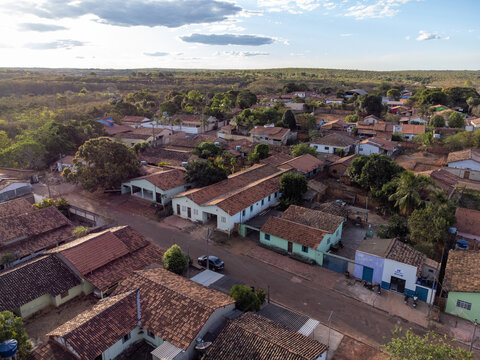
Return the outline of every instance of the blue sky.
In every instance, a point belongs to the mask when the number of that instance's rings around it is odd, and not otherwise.
[[[480,1],[473,0],[255,0],[49,0],[1,0],[0,5],[0,29],[2,34],[9,34],[0,38],[0,66],[33,67],[132,68],[164,67],[169,68],[256,68],[295,67],[338,68],[377,70],[436,69],[480,69]]]

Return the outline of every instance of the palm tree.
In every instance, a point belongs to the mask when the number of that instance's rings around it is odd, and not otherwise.
[[[404,171],[399,177],[394,180],[397,187],[396,192],[389,196],[389,201],[395,201],[394,207],[398,209],[400,213],[406,215],[412,213],[417,207],[421,205],[422,201],[420,193],[421,191],[426,189],[431,186],[431,181],[428,177],[420,175],[416,176],[412,171]]]
[[[208,117],[207,119],[203,113],[200,120],[200,122],[202,126],[203,132],[205,132],[205,127],[209,125],[209,122]]]

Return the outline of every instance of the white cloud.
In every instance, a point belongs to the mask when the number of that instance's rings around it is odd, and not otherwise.
[[[345,34],[340,34],[340,37],[350,37],[353,35],[350,33],[343,33]]]
[[[410,36],[406,36],[405,38],[407,41],[411,39],[411,37]]]
[[[349,7],[346,12],[345,16],[353,17],[360,20],[370,18],[376,18],[393,17],[400,11],[398,7],[414,0],[376,0],[374,1],[366,1],[365,0],[366,4],[359,4]]]
[[[224,51],[222,52],[217,52],[213,55],[219,56],[223,56],[240,57],[245,57],[262,56],[266,56],[270,55],[270,54],[266,52],[252,51]]]
[[[424,30],[420,30],[419,32],[419,36],[415,39],[418,41],[437,40],[442,40],[440,39],[446,40],[450,40],[450,36],[447,36],[443,37],[436,32],[428,32]]]
[[[288,11],[293,14],[300,14],[304,11],[310,11],[314,10],[320,6],[325,1],[321,0],[258,0],[257,2],[258,6],[267,8],[267,11],[272,12]]]

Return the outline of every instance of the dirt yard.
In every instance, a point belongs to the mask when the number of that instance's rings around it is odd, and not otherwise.
[[[340,344],[333,357],[334,360],[354,360],[358,359],[367,360],[385,360],[388,358],[385,354],[378,350],[370,346],[355,340],[351,337],[345,336]]]
[[[417,152],[412,154],[402,155],[395,159],[397,163],[406,169],[411,171],[418,172],[440,169],[444,164],[446,160],[446,156],[442,155],[433,154],[425,152]]]

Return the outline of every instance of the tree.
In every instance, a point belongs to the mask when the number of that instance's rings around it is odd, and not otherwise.
[[[390,353],[392,359],[405,360],[428,360],[432,359],[439,360],[473,360],[473,353],[467,351],[460,347],[454,347],[446,336],[441,336],[432,331],[428,332],[422,336],[416,334],[410,329],[403,333],[402,328],[397,328],[393,331],[394,337],[386,344],[382,347],[386,352]]]
[[[7,133],[3,130],[0,130],[0,150],[7,148],[12,145],[12,140],[8,137]]]
[[[198,186],[203,187],[223,180],[227,178],[227,172],[223,169],[217,166],[211,161],[195,160],[187,164],[186,172],[184,177],[186,182],[190,183],[194,183]]]
[[[303,199],[303,195],[307,192],[307,181],[305,177],[301,174],[288,172],[282,175],[280,179],[280,190],[282,194],[282,199],[284,204],[287,205],[293,204],[297,205],[301,203]]]
[[[465,122],[464,118],[460,113],[452,111],[452,112],[449,113],[448,118],[448,126],[451,128],[464,128],[465,126]]]
[[[1,258],[0,261],[0,265],[4,265],[7,266],[11,263],[16,260],[16,256],[14,254],[10,253],[4,253]]]
[[[264,159],[268,157],[269,155],[270,148],[269,147],[267,144],[257,144],[254,149],[254,153],[257,154],[258,154],[259,159]]]
[[[306,154],[310,154],[316,157],[317,153],[314,147],[312,147],[305,143],[300,143],[292,147],[291,151],[291,155],[295,157],[297,157]]]
[[[258,153],[252,152],[247,155],[247,160],[251,163],[249,164],[254,164],[259,162],[260,161],[260,157]]]
[[[358,115],[359,114],[350,114],[352,115],[348,115],[345,117],[345,121],[351,123],[355,123],[359,121],[360,119]]]
[[[443,116],[437,114],[432,116],[429,122],[430,126],[432,126],[436,128],[441,127],[445,127],[445,120]]]
[[[20,359],[26,359],[32,347],[27,334],[23,326],[23,321],[21,317],[15,316],[12,312],[8,311],[2,311],[0,314],[0,343],[1,343],[7,340],[13,339],[17,340],[18,344],[18,351],[17,353]]]
[[[389,89],[386,94],[388,98],[392,98],[396,100],[399,100],[401,95],[400,90],[395,88],[391,88],[393,89]]]
[[[181,249],[177,244],[173,244],[164,254],[163,259],[163,265],[165,269],[181,276],[186,270],[189,264],[189,258]]]
[[[221,155],[224,151],[221,147],[216,145],[212,142],[203,142],[195,148],[193,149],[193,153],[204,159],[214,158],[217,156]]]
[[[41,169],[45,167],[44,154],[45,156],[45,147],[36,141],[27,139],[19,141],[4,150],[0,151],[0,165],[3,166],[27,169]]]
[[[246,91],[240,91],[237,96],[236,102],[236,106],[237,106],[242,109],[248,108],[257,103],[257,96],[249,90],[244,90]]]
[[[309,113],[304,113],[306,114],[298,114],[296,117],[296,123],[304,130],[311,130],[315,129],[317,125],[315,116]]]
[[[353,160],[351,165],[348,170],[349,175],[352,180],[364,188],[373,191],[381,190],[383,185],[389,182],[398,174],[405,170],[393,160],[386,155],[372,154],[372,155],[359,157]]]
[[[291,130],[295,130],[296,128],[296,121],[295,116],[291,110],[286,110],[283,115],[282,120]]]
[[[360,95],[355,102],[356,107],[363,113],[369,115],[374,115],[380,117],[384,109],[381,96],[371,95]]]
[[[427,147],[433,144],[433,136],[432,132],[425,132],[425,133],[417,135],[413,138],[413,141],[416,143],[421,145],[426,148]]]
[[[62,197],[58,199],[57,200],[45,198],[39,203],[33,205],[38,209],[42,209],[51,206],[55,206],[64,216],[68,217],[69,215],[69,208],[70,206],[68,202],[65,198]]]
[[[400,213],[406,215],[411,213],[412,211],[420,206],[422,202],[420,192],[427,189],[428,187],[433,185],[431,179],[423,175],[414,176],[416,175],[410,171],[403,171],[398,177],[393,180],[397,188],[395,192],[388,199],[395,202],[394,207],[398,209]]]
[[[90,139],[81,146],[74,157],[73,164],[74,169],[72,172],[69,168],[65,168],[62,174],[68,182],[78,183],[82,184],[83,188],[92,192],[100,188],[112,189],[120,187],[122,181],[137,176],[139,168],[139,164],[134,151],[125,144],[113,141],[105,137]]]
[[[261,307],[265,300],[265,292],[260,289],[255,292],[251,288],[244,285],[233,285],[229,293],[229,294],[236,302],[236,308],[242,311],[259,311]]]
[[[448,102],[448,98],[447,94],[446,94],[440,90],[436,89],[430,89],[426,88],[428,89],[424,89],[419,93],[414,95],[417,100],[417,105],[419,106],[426,105],[447,104]]]

